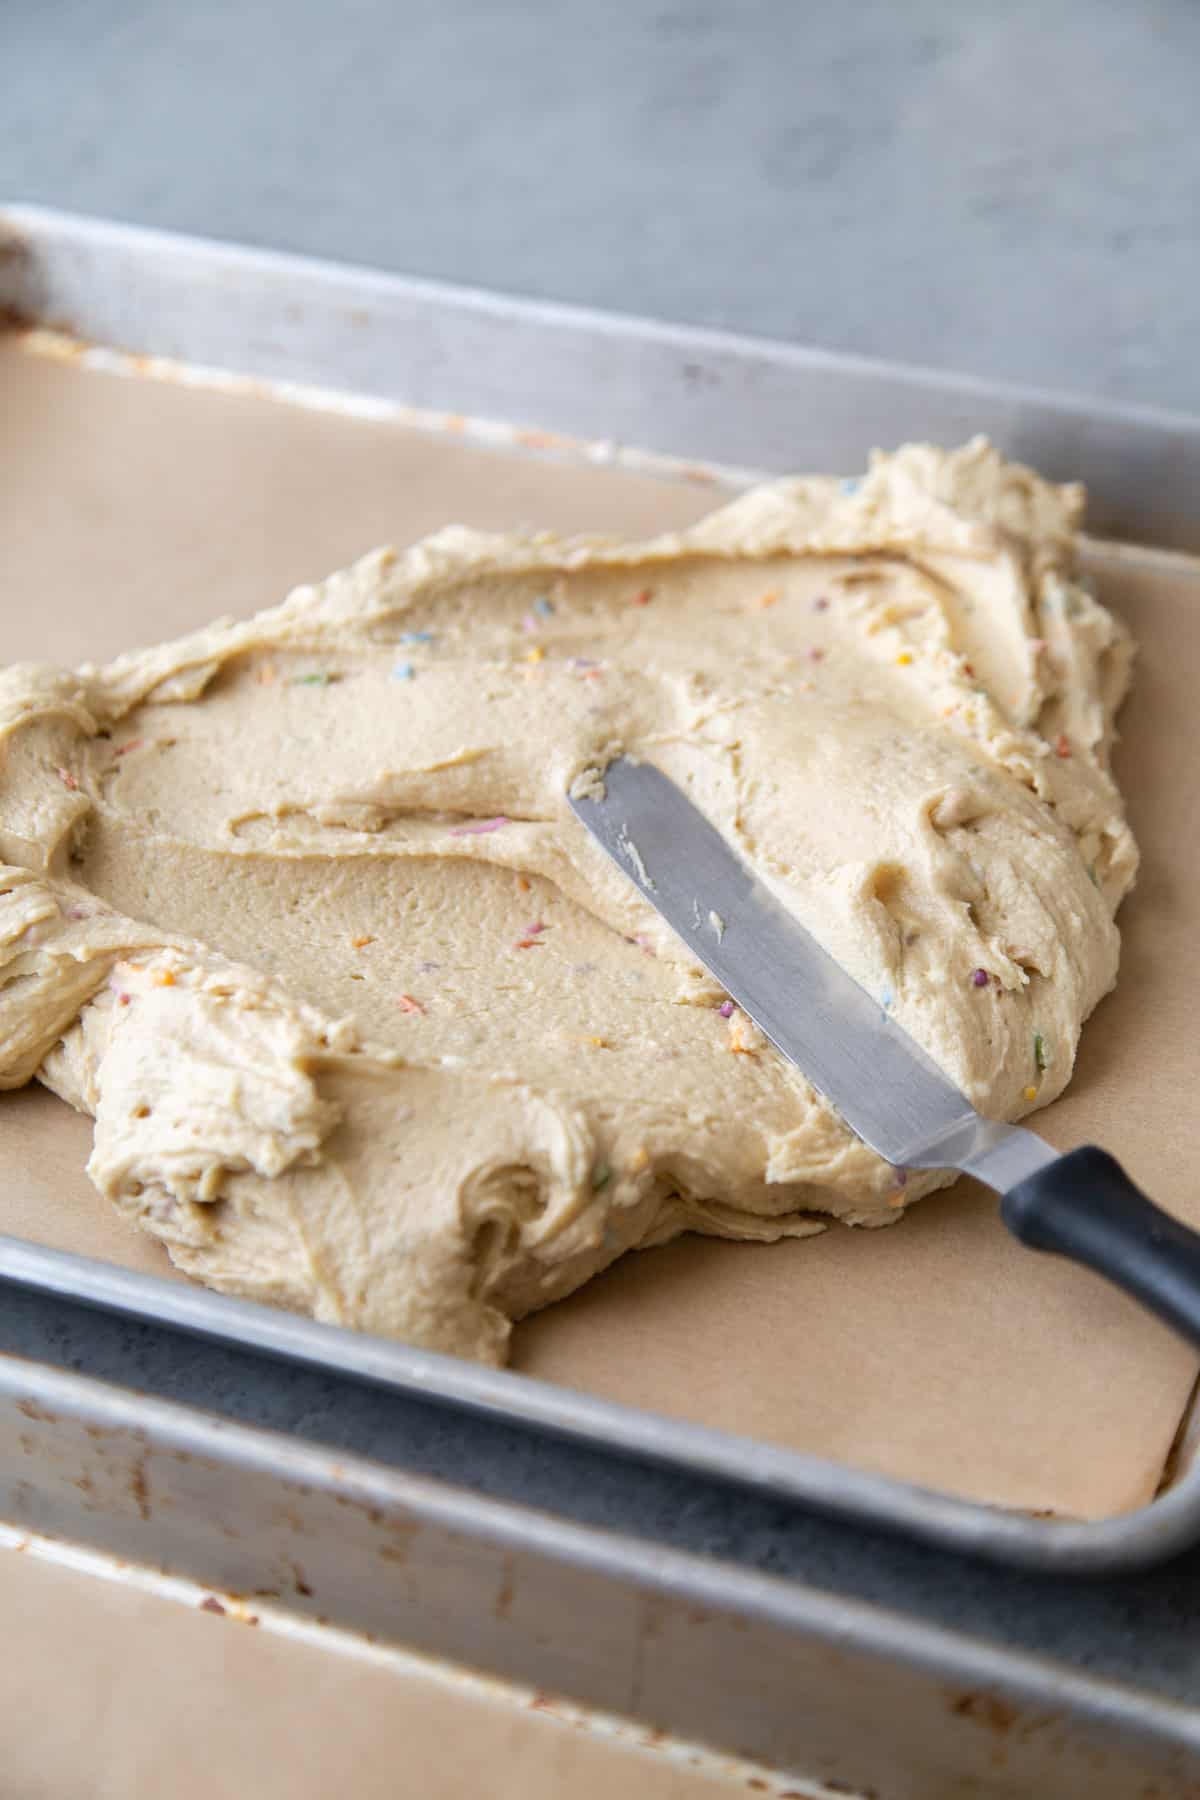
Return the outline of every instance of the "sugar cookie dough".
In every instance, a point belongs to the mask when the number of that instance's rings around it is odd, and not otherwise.
[[[863,480],[791,479],[750,492],[689,530],[637,544],[449,529],[401,554],[380,551],[254,618],[73,672],[23,664],[0,673],[0,1082],[13,1087],[35,1076],[96,1121],[89,1173],[100,1193],[195,1277],[228,1291],[487,1361],[502,1360],[512,1320],[565,1295],[626,1251],[692,1230],[762,1242],[820,1231],[825,1216],[876,1226],[949,1177],[898,1172],[868,1152],[699,967],[576,823],[564,795],[628,751],[691,783],[696,800],[800,918],[990,1116],[1016,1118],[1067,1083],[1082,1022],[1116,978],[1115,909],[1135,876],[1136,852],[1106,760],[1133,653],[1125,632],[1073,574],[1082,490],[1050,485],[978,440],[951,454],[921,446],[874,457]]]

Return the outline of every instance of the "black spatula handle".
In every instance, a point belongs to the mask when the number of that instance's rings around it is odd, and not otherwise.
[[[1193,1343],[1200,1344],[1200,1236],[1164,1212],[1143,1195],[1112,1156],[1097,1147],[1085,1146],[1070,1152],[1017,1185],[1002,1199],[1001,1210],[1006,1227],[1026,1246],[1064,1256],[1090,1268],[1129,1293]]]

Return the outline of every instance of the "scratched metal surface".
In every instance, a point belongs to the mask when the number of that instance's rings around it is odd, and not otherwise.
[[[204,1586],[206,1608],[225,1607],[237,1620],[263,1607],[536,1688],[552,1704],[602,1710],[662,1733],[766,1764],[784,1791],[801,1783],[888,1800],[927,1800],[931,1794],[970,1791],[1006,1797],[1085,1791],[1097,1800],[1193,1795],[1200,1772],[1200,1715],[1145,1690],[1033,1656],[811,1583],[709,1557],[473,1493],[347,1449],[270,1433],[29,1361],[0,1356],[0,1511],[0,1546],[40,1554],[47,1536]],[[756,1775],[745,1786],[770,1792]]]

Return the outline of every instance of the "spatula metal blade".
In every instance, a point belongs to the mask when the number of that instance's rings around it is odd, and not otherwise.
[[[923,1050],[775,898],[678,786],[654,766],[619,757],[604,772],[604,795],[572,797],[570,803],[582,824],[738,1004],[871,1148],[898,1167],[968,1167],[1002,1190],[1056,1155],[1029,1132],[984,1121]]]

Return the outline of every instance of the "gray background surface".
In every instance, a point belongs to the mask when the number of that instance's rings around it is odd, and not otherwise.
[[[210,0],[196,8],[137,0],[0,0],[0,201],[26,200],[499,288],[1200,413],[1200,7],[1187,0],[860,1],[851,7],[789,0],[616,0],[419,0]]]

